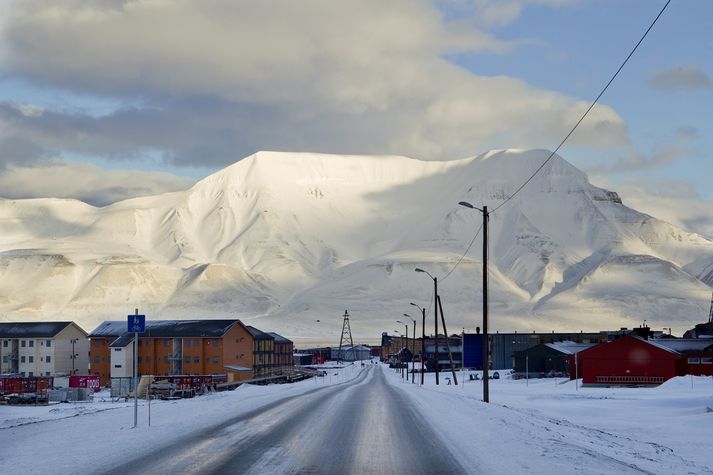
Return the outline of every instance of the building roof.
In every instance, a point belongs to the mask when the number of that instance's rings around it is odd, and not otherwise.
[[[236,324],[240,321],[236,319],[224,320],[146,320],[146,331],[139,336],[143,337],[170,338],[175,337],[216,338],[221,337]],[[89,337],[120,337],[127,333],[127,329],[128,325],[126,320],[120,321],[105,321],[89,334]]]
[[[699,353],[713,347],[713,340],[707,339],[699,339],[696,338],[692,339],[662,339],[648,340],[649,343],[662,348],[682,354],[689,353]]]
[[[276,343],[285,344],[292,343],[292,341],[274,332],[267,332],[267,334],[273,337]]]
[[[65,328],[74,323],[67,321],[62,322],[16,322],[0,323],[0,338],[47,338],[54,337]]]
[[[274,341],[274,337],[267,333],[263,332],[260,330],[252,326],[245,325],[246,328],[250,333],[254,339],[259,340],[268,340],[273,339]]]
[[[572,355],[587,349],[596,345],[595,343],[580,343],[569,341],[563,341],[561,342],[546,343],[545,345],[555,350],[565,354]]]

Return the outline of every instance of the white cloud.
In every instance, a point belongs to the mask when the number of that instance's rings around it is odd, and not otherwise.
[[[680,90],[713,89],[713,79],[698,67],[691,64],[679,66],[675,68],[661,71],[652,74],[649,80],[649,84],[655,88],[663,90]]]
[[[485,54],[505,54],[518,43],[502,41],[467,22],[445,22],[440,11],[426,0],[292,1],[237,2],[225,0],[138,0],[129,2],[68,0],[48,3],[28,0],[15,3],[5,29],[5,41],[9,54],[4,67],[14,75],[76,91],[142,100],[151,107],[99,118],[53,115],[56,128],[62,122],[75,132],[51,138],[54,148],[72,151],[79,146],[97,154],[132,155],[143,149],[158,150],[178,163],[227,164],[258,149],[279,149],[361,153],[398,153],[426,159],[457,158],[500,147],[552,147],[578,118],[587,105],[570,97],[533,87],[509,77],[481,77],[447,62],[445,55],[468,51]],[[598,106],[571,139],[572,144],[602,147],[629,142],[624,122],[611,108]],[[22,133],[46,137],[48,119],[34,121],[22,119]],[[79,141],[61,140],[67,136],[80,137]]]
[[[151,195],[187,189],[193,184],[194,180],[160,172],[147,172],[132,170],[105,170],[87,163],[57,161],[32,167],[10,166],[0,175],[0,197],[5,198],[34,198],[49,197],[78,199],[97,206],[101,206],[132,197]]]
[[[649,179],[641,179],[612,186],[622,198],[624,204],[637,210],[646,213],[675,225],[684,229],[713,239],[713,202],[702,199],[695,191],[693,185],[688,182],[679,180]]]

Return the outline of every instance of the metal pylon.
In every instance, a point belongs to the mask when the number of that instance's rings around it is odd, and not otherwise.
[[[339,346],[338,355],[338,362],[340,362],[344,359],[342,351],[343,346],[348,338],[350,346],[348,351],[352,352],[352,361],[353,359],[354,346],[350,326],[349,319],[349,315],[346,309],[343,318],[343,323]]]
[[[709,312],[709,318],[708,323],[713,323],[713,293],[711,299],[711,304]]]

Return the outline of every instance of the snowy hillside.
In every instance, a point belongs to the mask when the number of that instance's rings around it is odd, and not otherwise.
[[[0,320],[74,320],[90,331],[102,320],[120,318],[138,307],[151,318],[211,318],[235,316],[302,341],[338,341],[344,309],[351,311],[353,336],[358,339],[377,338],[382,331],[392,331],[403,313],[419,316],[411,301],[428,308],[433,284],[425,274],[413,272],[417,266],[444,280],[438,283],[450,332],[475,328],[481,321],[481,241],[479,236],[461,265],[448,274],[465,250],[482,221],[480,213],[457,205],[460,200],[495,209],[543,162],[549,152],[509,150],[448,162],[429,162],[394,156],[347,156],[260,152],[208,177],[186,191],[128,200],[98,209],[78,201],[53,199],[0,200]],[[655,329],[670,327],[679,333],[706,318],[713,278],[713,242],[626,207],[613,192],[594,187],[581,172],[558,156],[519,194],[490,217],[491,329],[504,331],[595,330],[637,326],[645,320]]]

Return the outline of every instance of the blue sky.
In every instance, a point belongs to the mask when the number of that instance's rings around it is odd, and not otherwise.
[[[258,150],[320,151],[334,153],[397,154],[428,160],[444,160],[476,155],[492,148],[554,148],[581,112],[597,94],[665,3],[657,0],[440,0],[259,2],[143,0],[129,3],[62,0],[53,2],[7,1],[0,3],[0,156],[0,196],[15,198],[43,196],[75,197],[99,205],[134,195],[186,188],[194,181]],[[622,73],[560,155],[588,173],[594,183],[618,190],[632,206],[662,217],[699,232],[713,233],[713,188],[708,177],[713,176],[713,4],[705,0],[674,0]],[[76,184],[61,187],[47,175]]]

